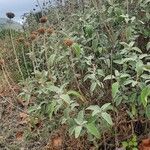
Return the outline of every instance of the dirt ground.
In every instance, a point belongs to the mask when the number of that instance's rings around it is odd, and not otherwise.
[[[74,139],[73,137],[69,137],[66,131],[67,131],[65,126],[59,127],[61,128],[56,130],[52,132],[51,133],[48,129],[48,124],[44,122],[45,125],[43,125],[37,124],[35,128],[33,129],[31,128],[29,124],[26,123],[24,119],[21,118],[25,117],[25,113],[21,111],[25,109],[22,106],[17,103],[15,103],[15,101],[9,92],[10,91],[5,91],[5,94],[0,93],[0,150],[88,150],[92,149],[92,145],[86,140],[86,136],[80,139]]]
[[[51,130],[51,128],[52,124],[45,118],[44,119],[39,121],[39,119],[35,124],[35,126],[32,126],[28,121],[28,115],[24,112],[26,112],[26,108],[21,105],[17,100],[7,86],[4,91],[4,88],[0,93],[0,150],[96,150],[96,149],[92,144],[92,142],[90,143],[86,136],[82,137],[79,139],[75,139],[74,137],[70,137],[67,132],[67,130],[68,130],[66,126],[61,126],[55,130]],[[121,141],[126,140],[130,137],[132,129],[130,125],[130,121],[129,123],[125,118],[127,117],[122,115],[124,114],[124,110],[123,109],[120,113],[122,117],[120,117],[121,122],[118,126],[118,131],[120,134],[120,136],[118,135],[119,140]],[[138,137],[138,141],[142,141],[141,140],[148,137],[148,133],[144,132],[150,130],[150,122],[149,120],[146,124],[135,121],[133,124],[135,130],[139,136]],[[106,135],[105,144],[111,145],[113,145],[112,136],[110,135]],[[107,148],[107,150],[113,150],[112,146],[110,147],[112,148]],[[103,141],[104,140],[100,141],[103,146]],[[101,150],[104,150],[104,148],[101,148]]]
[[[26,134],[24,133],[27,129],[27,126],[21,124],[19,107],[18,105],[18,108],[11,105],[9,102],[12,102],[14,105],[12,98],[10,97],[5,97],[5,99],[1,97],[0,98],[0,150],[42,150],[45,144],[43,141],[47,141],[39,138],[40,137],[35,137],[38,139],[34,139],[34,137],[28,140],[25,140],[25,138],[23,134]]]

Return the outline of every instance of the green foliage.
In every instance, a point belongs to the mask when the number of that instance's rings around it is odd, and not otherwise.
[[[137,146],[138,148],[138,145],[137,138],[134,134],[133,137],[130,139],[126,141],[123,141],[122,144],[123,148],[125,148],[127,150],[132,150],[130,149],[134,150],[138,150]]]
[[[141,93],[141,100],[145,108],[147,106],[148,102],[148,96],[150,96],[150,86],[148,86],[144,88]]]
[[[150,103],[149,98],[150,92],[150,66],[149,62],[150,60],[148,34],[148,23],[150,18],[147,4],[148,2],[143,0],[137,2],[131,1],[128,7],[124,1],[117,0],[113,1],[109,0],[104,2],[99,6],[94,0],[92,4],[87,2],[86,6],[83,12],[78,8],[69,13],[65,10],[58,8],[50,8],[49,12],[45,12],[54,27],[56,31],[50,35],[40,35],[32,44],[32,51],[28,51],[28,55],[31,57],[30,63],[35,65],[30,78],[21,83],[23,86],[20,96],[29,102],[33,94],[36,99],[35,103],[29,107],[29,111],[32,115],[34,114],[48,118],[50,122],[60,122],[56,125],[66,124],[69,128],[69,133],[77,138],[86,134],[94,139],[100,139],[103,132],[113,133],[114,122],[116,121],[115,114],[121,108],[126,108],[126,115],[129,115],[131,119],[138,119],[138,117],[145,117],[149,118]],[[131,141],[123,143],[124,147],[135,148],[137,141],[131,140]],[[28,17],[29,23],[28,30],[33,30],[32,15]],[[73,44],[68,46],[63,42],[66,38],[72,40]],[[139,109],[143,110],[142,113],[138,113]],[[49,26],[49,22],[43,26],[45,26],[45,27]],[[38,27],[38,26],[35,27],[35,31]],[[143,12],[145,16],[143,17]]]

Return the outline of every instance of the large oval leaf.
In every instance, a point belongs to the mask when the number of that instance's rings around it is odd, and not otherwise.
[[[94,122],[90,123],[89,122],[86,126],[87,129],[89,133],[93,135],[97,138],[100,138],[100,133],[98,129],[96,127]]]
[[[112,119],[110,115],[106,112],[102,112],[101,115],[104,120],[107,121],[108,124],[113,125]]]

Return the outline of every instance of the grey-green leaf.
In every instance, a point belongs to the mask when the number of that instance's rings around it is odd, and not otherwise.
[[[77,118],[75,119],[78,124],[81,125],[83,123],[84,119],[84,111],[82,109],[78,114]]]
[[[108,124],[113,125],[112,119],[110,115],[106,112],[102,112],[101,115],[102,117]]]
[[[75,128],[75,138],[78,138],[80,135],[82,128],[82,126],[78,126],[76,127]]]
[[[102,111],[105,111],[111,104],[112,103],[107,103],[105,104],[101,107]]]
[[[60,95],[60,98],[65,102],[68,104],[70,104],[70,98],[68,94],[64,94]]]
[[[110,78],[115,79],[115,76],[113,75],[109,75],[105,77],[104,80],[105,82],[105,80],[109,80],[112,79]]]
[[[89,123],[86,125],[86,127],[89,133],[93,135],[97,138],[100,138],[100,133],[96,126],[95,127],[95,123],[93,122]]]
[[[97,85],[98,84],[94,81],[95,82],[92,82],[90,89],[90,90],[92,93],[95,89]]]
[[[118,93],[119,89],[119,84],[120,83],[116,82],[112,84],[112,94],[113,98],[115,98],[117,93]]]
[[[81,94],[75,91],[71,90],[67,92],[68,95],[72,95],[77,97],[81,100],[84,101],[83,97],[80,95]]]
[[[87,110],[92,110],[93,112],[92,111],[92,116],[94,116],[99,113],[101,112],[101,108],[97,105],[92,105],[88,107]]]
[[[141,100],[145,108],[147,106],[148,102],[147,98],[148,100],[148,96],[150,96],[150,86],[147,86],[142,90],[141,95]]]
[[[78,56],[79,58],[81,51],[81,46],[79,44],[75,43],[74,45],[73,43],[73,47],[75,51],[76,56]]]

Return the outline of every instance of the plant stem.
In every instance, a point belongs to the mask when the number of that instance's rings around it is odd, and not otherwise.
[[[25,56],[24,50],[22,46],[21,50],[22,48],[22,53],[24,64],[27,72],[28,78],[30,76],[29,73],[29,72],[26,59]]]
[[[0,96],[0,97],[4,98],[2,99],[6,101],[19,111],[24,113],[28,115],[29,115],[27,112],[15,105],[9,100],[5,97],[1,95]],[[13,97],[13,101],[14,100],[17,98]],[[31,114],[30,115],[31,117]]]
[[[40,0],[36,0],[37,3],[41,11],[41,12],[43,16],[43,10],[39,1]]]
[[[129,0],[126,0],[126,2],[127,14],[129,14]]]
[[[46,66],[49,73],[49,67],[48,58],[48,54],[46,44],[46,35],[44,34],[43,38],[44,42],[44,46],[45,54]]]
[[[17,97],[17,95],[13,88],[12,89],[11,83],[10,83],[8,78],[5,72],[5,69],[2,65],[2,70],[5,80],[7,83],[9,87],[13,92],[16,97]],[[16,98],[15,101],[17,102]]]
[[[104,146],[104,150],[107,150],[106,143],[105,133],[103,131],[103,136]]]
[[[12,83],[14,83],[13,79],[11,78],[6,67],[5,62],[3,65],[3,69],[4,69],[7,76]],[[2,58],[4,57],[0,56],[1,59],[4,59]],[[11,69],[7,66],[9,70]]]
[[[75,78],[76,85],[79,91],[82,96],[83,100],[82,98],[82,101],[85,102],[87,101],[85,97],[84,96],[84,95],[81,90],[80,87],[80,86],[77,79],[74,65],[73,61],[72,50],[71,48],[70,50],[70,57],[72,58],[69,59],[71,63],[71,67],[74,75],[74,80]]]
[[[17,54],[15,46],[13,40],[11,29],[10,30],[10,34],[11,42],[13,49],[13,53],[14,51],[15,58],[18,68],[19,71],[22,77],[22,80],[24,80],[24,77],[20,66]]]
[[[105,25],[106,29],[107,30],[111,40],[112,46],[110,56],[110,60],[111,58],[110,63],[110,67],[111,81],[111,87],[112,89],[113,79],[113,53],[115,50],[115,41],[114,37],[115,37],[112,30],[108,28],[107,29],[107,25]],[[118,121],[118,116],[115,112],[114,110],[113,112],[115,118],[114,125],[115,139],[115,147],[117,148],[119,146],[117,134],[117,121],[118,123],[117,119]],[[112,98],[112,104],[114,109],[115,109],[115,102],[113,96]]]
[[[108,36],[110,40],[111,45],[110,60],[110,66],[111,82],[111,87],[112,89],[113,80],[112,75],[113,77],[113,53],[115,50],[115,35],[110,25],[106,23],[105,22],[105,17],[102,12],[102,16],[101,13],[99,13],[100,17],[99,17],[103,23],[104,26],[108,34]],[[119,144],[118,144],[117,129],[117,121],[118,123],[117,119],[118,121],[117,117],[118,119],[117,115],[118,116],[115,111],[113,111],[113,115],[115,118],[114,124],[115,140],[115,147],[117,148]],[[114,110],[115,108],[115,102],[113,97],[112,99],[112,103]],[[102,0],[99,2],[101,3],[100,8],[102,5]],[[102,8],[99,9],[102,10]],[[97,10],[98,12],[100,11],[98,10]]]
[[[36,55],[34,49],[34,43],[32,41],[32,51],[31,49],[33,57],[31,58],[33,63],[34,73],[35,73],[37,65]]]
[[[31,56],[29,55],[29,57],[32,62],[33,72],[35,70],[34,67],[34,62]],[[31,48],[29,46],[29,54],[31,54],[32,56],[32,45]]]

